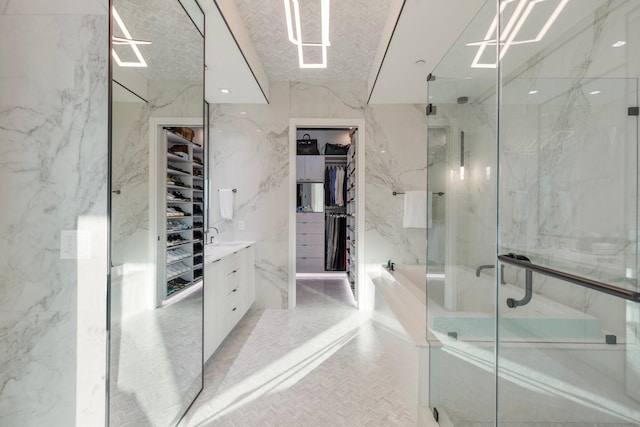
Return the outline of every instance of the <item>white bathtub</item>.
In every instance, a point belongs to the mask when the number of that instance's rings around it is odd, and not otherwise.
[[[626,351],[633,350],[625,345],[606,345],[599,321],[592,316],[570,308],[534,293],[532,301],[525,306],[511,309],[506,306],[506,298],[522,298],[525,290],[509,284],[500,286],[500,390],[501,420],[507,425],[531,422],[593,426],[609,423],[624,425],[640,425],[640,406],[624,388],[629,376],[625,368]],[[418,409],[427,414],[429,406],[438,408],[441,416],[441,425],[494,425],[495,391],[495,361],[494,324],[495,280],[487,270],[477,278],[473,269],[456,266],[441,274],[431,274],[427,288],[426,267],[399,265],[394,272],[389,272],[380,266],[367,270],[375,288],[377,317],[390,329],[402,331],[423,351],[416,369],[420,371]],[[454,279],[455,298],[445,302],[445,284]],[[389,353],[399,352],[402,346],[391,342]],[[606,400],[607,405],[593,404]],[[454,305],[455,310],[446,307]]]
[[[456,336],[460,339],[477,340],[493,340],[495,324],[495,279],[485,273],[476,278],[475,270],[462,266],[455,266],[442,273],[430,274],[428,291],[426,265],[399,265],[394,272],[387,272],[400,287],[404,288],[426,307],[429,332],[437,335]],[[507,298],[521,299],[524,295],[524,289],[508,284],[499,286],[500,339],[529,341],[604,342],[604,335],[598,318],[563,305],[534,292],[533,298],[527,305],[515,308],[509,308],[506,303]],[[445,305],[445,286],[455,286],[454,291],[455,296]]]

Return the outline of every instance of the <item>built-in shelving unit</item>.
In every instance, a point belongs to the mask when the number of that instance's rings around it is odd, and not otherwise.
[[[342,232],[339,227],[335,227],[339,224],[345,224],[344,219],[347,209],[347,196],[345,190],[347,187],[343,184],[340,191],[341,198],[335,193],[332,197],[331,183],[331,179],[325,178],[325,232],[325,248],[330,248],[325,253],[325,271],[346,271],[346,261],[349,254],[345,251],[348,243],[346,234],[342,225]],[[347,180],[347,154],[339,155],[324,155],[326,168],[330,169],[339,169],[345,172],[343,182]],[[332,245],[337,246],[332,250],[341,252],[338,254],[334,253],[333,259],[326,259],[330,256]],[[330,231],[339,232],[337,238]],[[333,222],[333,227],[329,226]]]
[[[202,280],[203,270],[204,204],[204,150],[197,138],[191,140],[178,133],[180,128],[163,128],[162,135],[166,144],[166,169],[166,182],[160,189],[162,202],[160,207],[166,218],[161,222],[166,230],[159,238],[159,245],[165,248],[166,253],[165,262],[160,272],[166,285],[164,299],[169,299]],[[196,133],[197,128],[191,128]]]
[[[347,231],[347,261],[346,268],[349,282],[352,291],[357,300],[356,292],[357,274],[356,228],[356,179],[357,175],[356,164],[356,144],[353,140],[349,147],[346,160],[346,170],[347,188],[346,197]]]

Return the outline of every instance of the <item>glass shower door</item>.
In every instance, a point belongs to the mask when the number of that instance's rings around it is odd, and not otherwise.
[[[487,2],[434,71],[428,82],[428,149],[427,174],[428,204],[427,253],[427,336],[429,344],[429,404],[440,425],[469,426],[495,426],[495,380],[496,198],[496,121],[495,70],[468,67],[474,57],[467,44],[484,37],[485,27],[491,23],[495,15],[495,2]]]
[[[499,125],[498,250],[503,282],[497,289],[497,316],[497,424],[503,426],[547,426],[568,425],[591,426],[633,426],[640,424],[640,354],[638,350],[638,323],[640,303],[637,280],[638,262],[638,69],[624,50],[639,47],[636,29],[640,23],[637,2],[546,2],[554,6],[530,10],[529,19],[511,18],[521,12],[509,9],[509,1],[500,2],[506,8],[501,20],[502,39],[525,42],[501,45]],[[529,43],[523,32],[515,36],[509,22],[522,22],[531,35],[546,27],[544,37]]]

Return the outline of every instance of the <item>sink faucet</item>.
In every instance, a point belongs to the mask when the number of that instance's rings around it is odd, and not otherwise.
[[[207,233],[212,229],[214,229],[216,231],[216,235],[220,234],[219,233],[219,231],[217,227],[213,226],[208,228]],[[210,238],[209,244],[213,243],[215,236],[211,235]]]
[[[388,260],[386,267],[389,271],[394,271],[395,269],[395,263],[391,262],[391,260]]]
[[[491,264],[486,264],[488,265],[480,265],[476,270],[476,277],[480,277],[480,274],[483,269],[491,269],[495,268],[495,265]],[[504,278],[504,266],[502,263],[501,268],[501,284],[506,284],[506,282]]]

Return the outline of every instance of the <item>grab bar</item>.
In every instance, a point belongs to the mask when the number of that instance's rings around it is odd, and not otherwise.
[[[499,255],[498,261],[509,264],[551,277],[591,289],[610,295],[638,303],[640,302],[640,293],[590,279],[563,272],[553,269],[531,263],[520,258],[521,256],[515,254]]]

